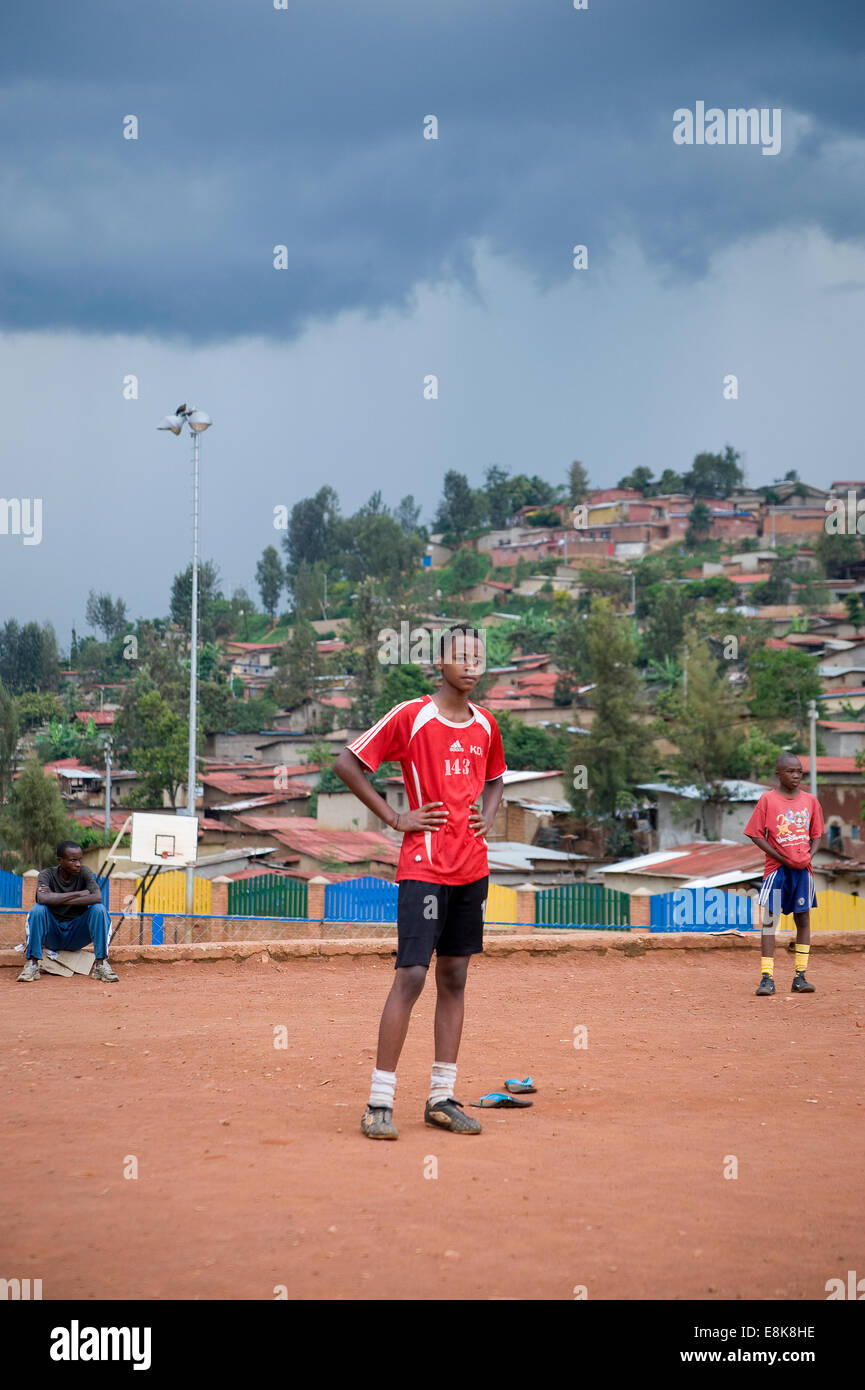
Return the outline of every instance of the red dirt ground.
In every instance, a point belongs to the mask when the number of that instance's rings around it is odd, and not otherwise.
[[[465,1102],[531,1071],[539,1088],[531,1111],[477,1111],[485,1132],[474,1139],[434,1131],[421,1123],[431,1054],[432,984],[417,1006],[399,1073],[396,1113],[400,1142],[372,1143],[359,1134],[380,1008],[392,979],[392,963],[374,957],[119,966],[120,985],[48,976],[28,988],[1,972],[4,1107],[0,1197],[3,1277],[42,1278],[44,1299],[271,1299],[280,1284],[291,1299],[572,1299],[578,1284],[594,1299],[825,1299],[825,1281],[865,1267],[865,1187],[862,1182],[865,985],[855,956],[825,956],[812,964],[816,995],[791,998],[792,958],[778,951],[776,998],[754,998],[756,960],[737,952],[666,952],[635,959],[614,955],[484,957],[472,965],[457,1094]],[[274,1049],[274,1027],[287,1026],[288,1050]],[[589,1030],[586,1050],[572,1046],[578,1024]],[[138,1180],[122,1176],[129,1155],[138,1158]],[[738,1159],[738,1179],[722,1176],[730,1155]]]

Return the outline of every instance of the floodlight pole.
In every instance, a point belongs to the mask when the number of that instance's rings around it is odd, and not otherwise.
[[[187,792],[187,806],[179,812],[194,817],[197,779],[197,743],[198,623],[199,518],[200,470],[199,433],[208,428],[212,423],[208,415],[196,407],[183,404],[171,415],[165,417],[157,429],[168,430],[176,436],[181,435],[184,424],[188,424],[193,436],[193,555],[191,579],[190,668],[190,693]],[[186,911],[188,916],[193,913],[194,893],[194,865],[189,865],[186,874]]]
[[[193,432],[193,551],[191,597],[190,705],[189,716],[188,772],[187,785],[187,815],[194,817],[196,812],[195,799],[197,780],[197,694],[198,672],[197,652],[198,636],[198,589],[199,543],[200,446],[198,432]],[[194,865],[188,865],[186,871],[186,910],[188,917],[194,913]]]

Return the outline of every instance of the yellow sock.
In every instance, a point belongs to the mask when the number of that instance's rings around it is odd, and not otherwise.
[[[767,975],[773,978],[774,974],[774,958],[762,956],[761,959],[761,975]]]
[[[810,949],[810,944],[800,944],[797,942],[795,950],[795,969],[796,973],[804,973],[808,965]]]

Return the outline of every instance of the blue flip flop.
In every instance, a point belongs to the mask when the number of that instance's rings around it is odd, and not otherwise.
[[[508,1079],[505,1083],[505,1088],[508,1092],[517,1093],[533,1093],[537,1091],[536,1087],[531,1076],[527,1076],[524,1080]]]
[[[499,1092],[492,1092],[483,1096],[476,1102],[469,1103],[477,1108],[526,1108],[531,1106],[534,1102],[514,1099],[510,1094]]]

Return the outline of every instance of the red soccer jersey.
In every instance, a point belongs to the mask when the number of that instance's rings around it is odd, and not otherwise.
[[[474,882],[488,874],[487,843],[483,836],[475,836],[469,827],[469,814],[487,782],[502,776],[506,769],[500,730],[492,714],[471,702],[472,719],[462,724],[444,718],[431,696],[422,696],[397,705],[375,725],[347,746],[373,773],[384,761],[399,761],[411,810],[416,810],[427,802],[441,801],[449,813],[447,822],[437,831],[404,833],[396,880],[415,880],[454,885]]]
[[[806,869],[810,864],[810,840],[819,838],[825,831],[821,806],[815,796],[800,790],[792,799],[773,789],[762,794],[745,828],[744,834],[763,836],[789,860]],[[764,879],[779,866],[779,861],[767,855],[764,867]]]

